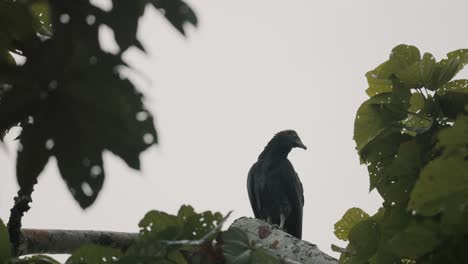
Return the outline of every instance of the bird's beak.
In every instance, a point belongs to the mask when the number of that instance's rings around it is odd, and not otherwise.
[[[302,142],[299,138],[296,142],[296,146],[305,150],[308,148],[302,143]]]

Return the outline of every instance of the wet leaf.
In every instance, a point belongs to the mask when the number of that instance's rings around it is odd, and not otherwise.
[[[449,157],[445,159],[437,159],[427,164],[421,172],[420,177],[415,186],[412,192],[408,207],[419,214],[427,216],[433,215],[441,211],[449,204],[468,203],[468,163],[461,158],[457,157]]]
[[[360,222],[369,218],[369,215],[361,209],[359,208],[350,208],[343,216],[334,226],[334,232],[337,238],[346,241],[348,240],[348,236],[349,232],[353,227],[355,225]]]
[[[433,250],[437,246],[442,242],[437,238],[437,236],[435,232],[422,226],[418,224],[411,225],[402,232],[398,234],[389,241],[389,248],[397,255],[401,258],[411,259],[415,260]]]

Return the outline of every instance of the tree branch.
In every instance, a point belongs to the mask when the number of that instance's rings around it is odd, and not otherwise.
[[[34,189],[33,190],[33,185],[27,188],[20,188],[17,195],[14,199],[14,204],[10,211],[10,215],[8,223],[8,230],[10,238],[11,243],[13,247],[13,251],[16,255],[21,242],[21,236],[22,218],[24,215],[30,208],[29,204],[32,200],[31,195]]]
[[[136,241],[138,237],[138,233],[131,233],[100,231],[72,230],[52,230],[22,229],[21,243],[18,248],[17,256],[32,254],[71,254],[73,251],[86,244],[95,244],[118,249],[122,251],[127,250],[132,243]],[[286,264],[338,264],[337,260],[319,250],[317,246],[306,241],[302,241],[263,221],[257,219],[244,217],[238,219],[232,224],[230,228],[238,228],[242,230],[247,234],[249,241],[263,247],[277,256]],[[164,241],[171,245],[180,243],[184,244],[188,241]]]
[[[118,249],[125,251],[138,237],[138,233],[126,233],[120,232],[98,231],[76,230],[50,230],[28,229],[22,229],[22,237],[20,245],[17,252],[17,256],[32,254],[70,254],[75,250],[84,245],[89,244],[95,244]]]
[[[238,219],[232,224],[230,228],[238,228],[246,232],[250,243],[261,244],[261,246],[282,259],[283,263],[322,264],[335,264],[339,263],[336,259],[319,250],[316,245],[296,238],[285,232],[261,220],[252,218],[243,217]]]

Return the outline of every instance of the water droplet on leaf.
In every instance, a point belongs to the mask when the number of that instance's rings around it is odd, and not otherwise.
[[[150,144],[153,143],[154,139],[153,135],[149,133],[148,133],[143,136],[143,140],[146,144]]]
[[[47,150],[51,150],[54,146],[54,140],[52,139],[48,139],[45,143],[45,147]]]
[[[68,24],[70,20],[70,15],[69,15],[65,13],[61,15],[60,15],[59,19],[62,24]]]
[[[95,165],[91,167],[91,172],[90,170],[91,176],[96,177],[102,173],[102,168],[100,167],[101,166]]]
[[[91,187],[87,182],[83,182],[81,186],[81,188],[84,194],[89,197],[90,195],[91,197],[94,193],[94,192]]]

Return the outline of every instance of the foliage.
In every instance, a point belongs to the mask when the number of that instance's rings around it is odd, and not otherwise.
[[[232,229],[221,233],[222,225],[229,215],[224,217],[218,212],[207,211],[197,214],[192,207],[184,205],[179,210],[177,216],[158,211],[149,211],[139,223],[140,230],[139,239],[124,252],[112,248],[95,245],[85,245],[74,251],[65,264],[108,264],[112,263],[119,264],[141,263],[156,264],[180,264],[195,263],[230,263],[235,264],[280,263],[276,257],[271,255],[261,248],[250,244],[242,230]],[[5,226],[0,222],[0,263],[31,264],[57,264],[58,262],[51,257],[39,255],[19,259],[10,257],[10,244]]]
[[[2,220],[0,218],[0,264],[4,264],[7,263],[11,256],[11,246],[10,244],[8,231]]]
[[[17,158],[17,179],[22,189],[31,189],[51,156],[56,158],[59,170],[71,193],[83,209],[94,202],[102,187],[105,175],[102,153],[107,150],[122,158],[131,168],[140,169],[139,154],[158,141],[152,118],[143,103],[143,95],[138,92],[133,84],[119,73],[128,67],[121,56],[132,46],[145,51],[136,36],[139,20],[147,5],[151,5],[164,14],[167,19],[180,33],[184,34],[184,24],[189,23],[197,26],[197,18],[189,6],[180,0],[140,0],[136,1],[112,0],[113,8],[107,12],[94,6],[87,0],[0,0],[0,134],[4,135],[11,127],[19,125],[22,129]],[[101,27],[107,27],[113,30],[120,51],[113,54],[102,49],[98,39]],[[13,52],[27,61],[23,64],[15,61]]]
[[[271,255],[264,249],[255,245],[251,245],[245,233],[241,230],[237,228],[232,228],[222,234],[223,247],[223,251],[226,259],[226,264],[249,264],[262,263],[279,264],[280,262],[276,257]]]
[[[452,80],[456,75],[468,62],[468,50],[458,50],[447,54],[447,58],[437,62],[429,52],[422,55],[415,46],[399,45],[393,49],[388,60],[366,74],[369,86],[366,91],[370,98],[361,105],[357,112],[354,129],[354,138],[361,161],[367,165],[370,179],[370,190],[376,189],[384,200],[383,205],[376,214],[370,217],[359,209],[351,208],[335,226],[335,233],[339,239],[350,241],[345,250],[334,246],[334,250],[341,252],[340,263],[468,263],[468,229],[466,225],[468,221],[468,80]]]

